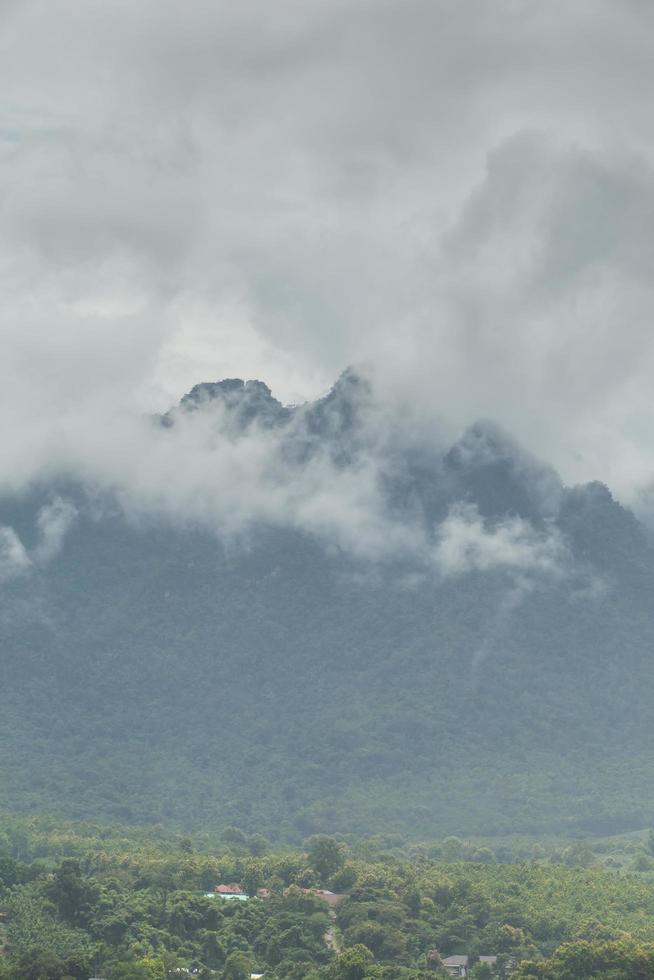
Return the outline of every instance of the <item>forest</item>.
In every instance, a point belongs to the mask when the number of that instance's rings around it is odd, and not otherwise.
[[[356,840],[322,835],[309,838],[301,849],[275,849],[259,834],[249,835],[235,827],[191,837],[167,828],[140,829],[7,816],[0,818],[0,977],[4,980],[87,980],[90,976],[116,980],[156,980],[179,976],[239,980],[262,974],[269,980],[427,980],[448,975],[442,962],[454,954],[469,956],[469,977],[559,980],[590,978],[629,980],[654,976],[654,835],[631,835],[594,842],[554,839],[541,843],[515,838],[494,845],[452,837],[429,844],[410,844],[396,834]],[[220,883],[239,884],[242,900],[223,899],[214,890]],[[326,901],[324,892],[338,897],[336,904]]]
[[[477,424],[446,448],[400,424],[350,372],[326,397],[289,415],[263,384],[228,381],[198,386],[147,436],[177,471],[186,447],[208,430],[222,451],[247,452],[275,431],[275,469],[300,490],[327,466],[332,481],[358,487],[362,467],[376,459],[372,499],[359,520],[377,519],[373,544],[389,535],[399,543],[386,557],[360,555],[330,532],[261,519],[236,538],[221,530],[221,496],[207,486],[207,515],[160,509],[167,482],[156,483],[154,501],[62,474],[0,498],[1,531],[25,560],[4,580],[0,635],[4,683],[0,691],[0,738],[12,747],[0,760],[0,790],[14,811],[143,824],[174,822],[196,829],[234,824],[296,846],[315,833],[373,834],[391,829],[429,839],[450,834],[616,833],[650,826],[654,815],[653,736],[651,731],[654,551],[650,531],[601,484],[566,488],[552,470],[491,424]],[[449,571],[438,566],[447,533],[467,543]],[[221,454],[210,444],[197,465],[210,474]],[[506,553],[528,566],[501,564]],[[406,551],[404,543],[418,540],[418,552]],[[282,492],[274,480],[266,500]]]

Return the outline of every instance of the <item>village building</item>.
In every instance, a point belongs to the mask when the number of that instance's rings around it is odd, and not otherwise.
[[[235,883],[233,884],[221,884],[216,886],[212,892],[206,892],[204,897],[211,898],[220,898],[228,900],[234,900],[245,901],[249,900],[252,896],[248,895],[241,885]],[[272,895],[272,891],[265,887],[257,889],[256,897],[260,899],[269,899]]]
[[[497,965],[497,956],[493,955],[481,955],[477,957],[470,957],[466,955],[453,955],[441,959],[442,966],[452,977],[466,977],[471,966],[475,963],[480,963],[485,964],[494,972]],[[427,958],[429,963],[431,953],[438,951],[430,951]],[[436,957],[434,957],[434,968],[437,966]]]
[[[454,977],[466,977],[468,972],[469,958],[467,955],[453,955],[442,959],[442,965],[449,974]]]
[[[338,894],[326,889],[300,887],[299,890],[306,895],[314,895],[322,899],[333,909],[346,899],[349,895],[345,894]],[[299,888],[295,884],[284,890],[284,894],[291,893]]]
[[[220,884],[215,887],[213,892],[205,893],[205,897],[217,897],[228,900],[234,900],[247,901],[249,897],[240,884]]]
[[[323,889],[313,889],[309,891],[325,900],[330,907],[334,908],[340,904],[347,896],[343,894],[339,894]]]

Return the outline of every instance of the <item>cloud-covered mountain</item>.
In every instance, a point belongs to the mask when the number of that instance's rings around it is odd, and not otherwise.
[[[609,830],[649,824],[654,806],[654,727],[651,723],[654,553],[648,531],[598,483],[572,488],[490,421],[473,424],[453,445],[379,398],[369,379],[349,369],[323,399],[291,407],[278,402],[264,382],[233,379],[196,385],[174,409],[100,439],[101,452],[72,459],[0,499],[1,656],[0,735],[9,748],[0,763],[0,782],[6,807],[58,810],[77,816],[239,825],[292,839],[320,829],[365,832],[397,829],[424,836],[457,831]]]
[[[264,377],[285,402],[317,397],[344,363],[372,362],[390,397],[421,400],[424,414],[439,413],[458,433],[478,418],[494,418],[574,483],[599,477],[635,507],[653,510],[652,438],[654,182],[651,126],[654,6],[634,0],[584,0],[533,5],[506,0],[380,0],[296,2],[272,19],[267,0],[194,0],[192,15],[183,0],[83,5],[71,0],[4,0],[0,7],[0,187],[12,189],[0,199],[0,386],[4,437],[0,442],[0,482],[18,483],[68,454],[89,458],[101,427],[117,432],[116,411],[162,413],[199,377]],[[101,446],[108,458],[121,446]]]

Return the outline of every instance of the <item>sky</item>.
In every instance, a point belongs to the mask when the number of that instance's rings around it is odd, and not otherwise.
[[[388,405],[407,404],[454,435],[478,417],[495,419],[572,483],[602,479],[625,501],[647,512],[654,482],[654,275],[654,6],[644,0],[387,0],[138,0],[0,0],[0,387],[4,432],[0,454],[0,484],[25,481],[76,443],[82,453],[127,415],[166,409],[196,382],[228,377],[261,378],[287,403],[322,395],[347,365],[364,365]]]

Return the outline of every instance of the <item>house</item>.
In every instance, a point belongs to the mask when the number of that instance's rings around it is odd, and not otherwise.
[[[267,899],[271,897],[272,893],[270,889],[265,887],[257,889],[257,897],[263,899]]]
[[[442,959],[442,965],[452,977],[466,977],[471,966],[477,963],[486,964],[494,974],[497,964],[497,956],[493,955],[481,955],[477,957],[470,957],[466,955],[453,955]],[[428,954],[428,964],[430,955]]]
[[[331,908],[338,906],[347,896],[343,894],[337,894],[325,889],[310,890],[319,897],[326,901]]]
[[[314,895],[322,899],[333,909],[349,896],[346,894],[340,894],[334,893],[326,889],[299,887],[299,890],[306,895]],[[291,894],[298,889],[297,885],[292,885],[285,889],[284,894]]]
[[[222,884],[215,886],[213,895],[224,899],[233,900],[247,901],[249,897],[240,884]]]
[[[469,963],[469,957],[466,955],[453,955],[442,959],[442,965],[452,977],[466,977]]]

